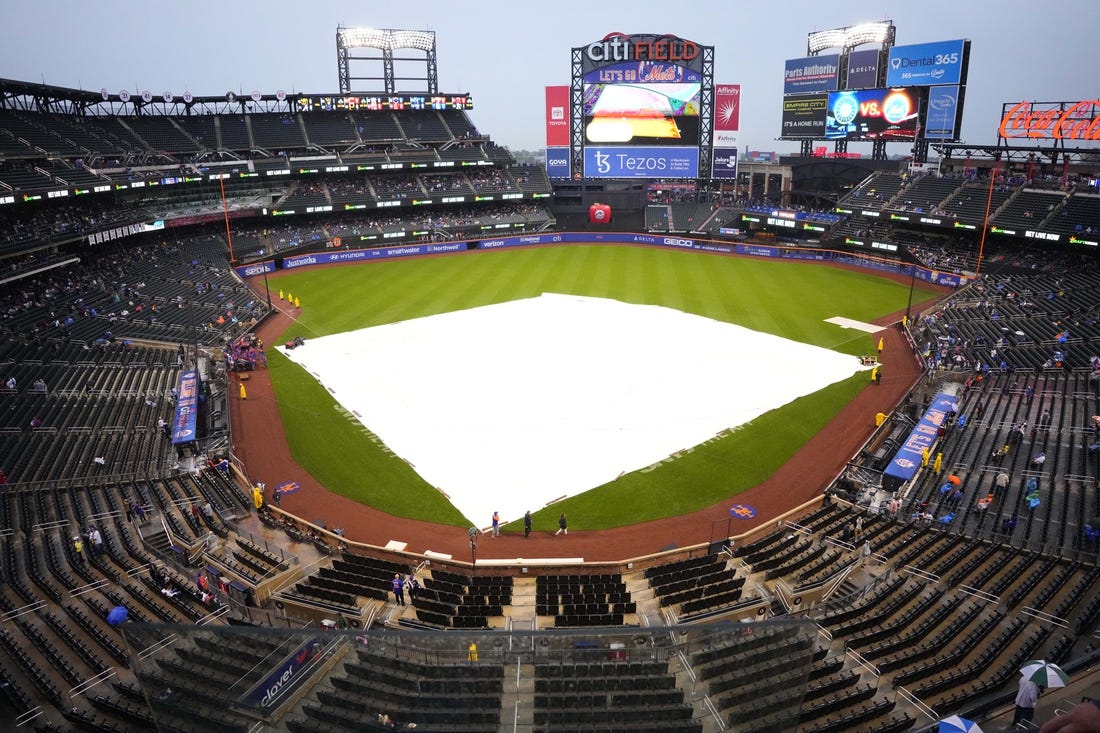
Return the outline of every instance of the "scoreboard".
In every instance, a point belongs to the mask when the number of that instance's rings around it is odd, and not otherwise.
[[[411,110],[415,111],[432,110],[473,110],[473,103],[470,95],[407,95],[365,96],[349,95],[347,96],[301,96],[296,99],[298,109],[303,112],[326,111],[396,111]]]

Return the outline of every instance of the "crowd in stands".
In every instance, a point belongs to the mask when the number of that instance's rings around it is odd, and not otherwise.
[[[75,237],[108,229],[120,224],[133,222],[144,218],[142,210],[98,199],[89,199],[57,206],[39,206],[29,205],[0,209],[0,246]]]

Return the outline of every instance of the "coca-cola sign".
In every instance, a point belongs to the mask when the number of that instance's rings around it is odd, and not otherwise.
[[[1100,140],[1100,99],[1071,102],[1045,103],[1020,102],[1012,105],[1004,105],[1005,111],[999,126],[999,135],[1003,138],[1057,139],[1084,140]]]

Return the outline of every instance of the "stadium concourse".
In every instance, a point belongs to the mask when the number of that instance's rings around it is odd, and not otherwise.
[[[737,531],[749,531],[814,498],[838,475],[874,429],[876,413],[892,411],[920,378],[923,368],[897,325],[904,313],[898,312],[877,319],[884,341],[883,362],[889,365],[879,389],[865,389],[769,479],[749,491],[694,513],[628,526],[592,531],[571,530],[567,537],[555,536],[550,526],[527,537],[506,532],[492,542],[479,543],[478,558],[582,558],[590,562],[611,562],[654,553],[670,546],[683,547],[713,542],[715,522],[726,522],[731,501],[750,504],[759,511],[754,519],[738,522]],[[347,539],[384,548],[391,541],[405,544],[409,552],[433,551],[460,559],[469,555],[466,530],[392,516],[327,490],[293,461],[266,369],[248,373],[247,400],[231,400],[235,454],[247,466],[251,478],[271,488],[280,482],[293,481],[307,489],[281,497],[280,508],[303,519],[320,518],[330,522],[338,518]],[[264,343],[275,343],[294,318],[295,309],[286,303],[276,303],[276,311],[255,330]],[[261,277],[253,277],[249,283],[260,292],[265,288]],[[935,301],[914,305],[914,313],[931,306]],[[268,278],[273,291],[278,287],[278,275]],[[897,281],[909,284],[906,276],[896,274]]]

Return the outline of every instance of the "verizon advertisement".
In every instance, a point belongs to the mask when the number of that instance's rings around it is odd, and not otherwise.
[[[546,113],[545,111],[546,147],[566,147],[570,145],[569,132],[569,86],[545,86]]]
[[[736,147],[738,142],[739,119],[741,86],[737,84],[721,84],[715,86],[714,103],[713,144],[714,148],[721,148]]]

